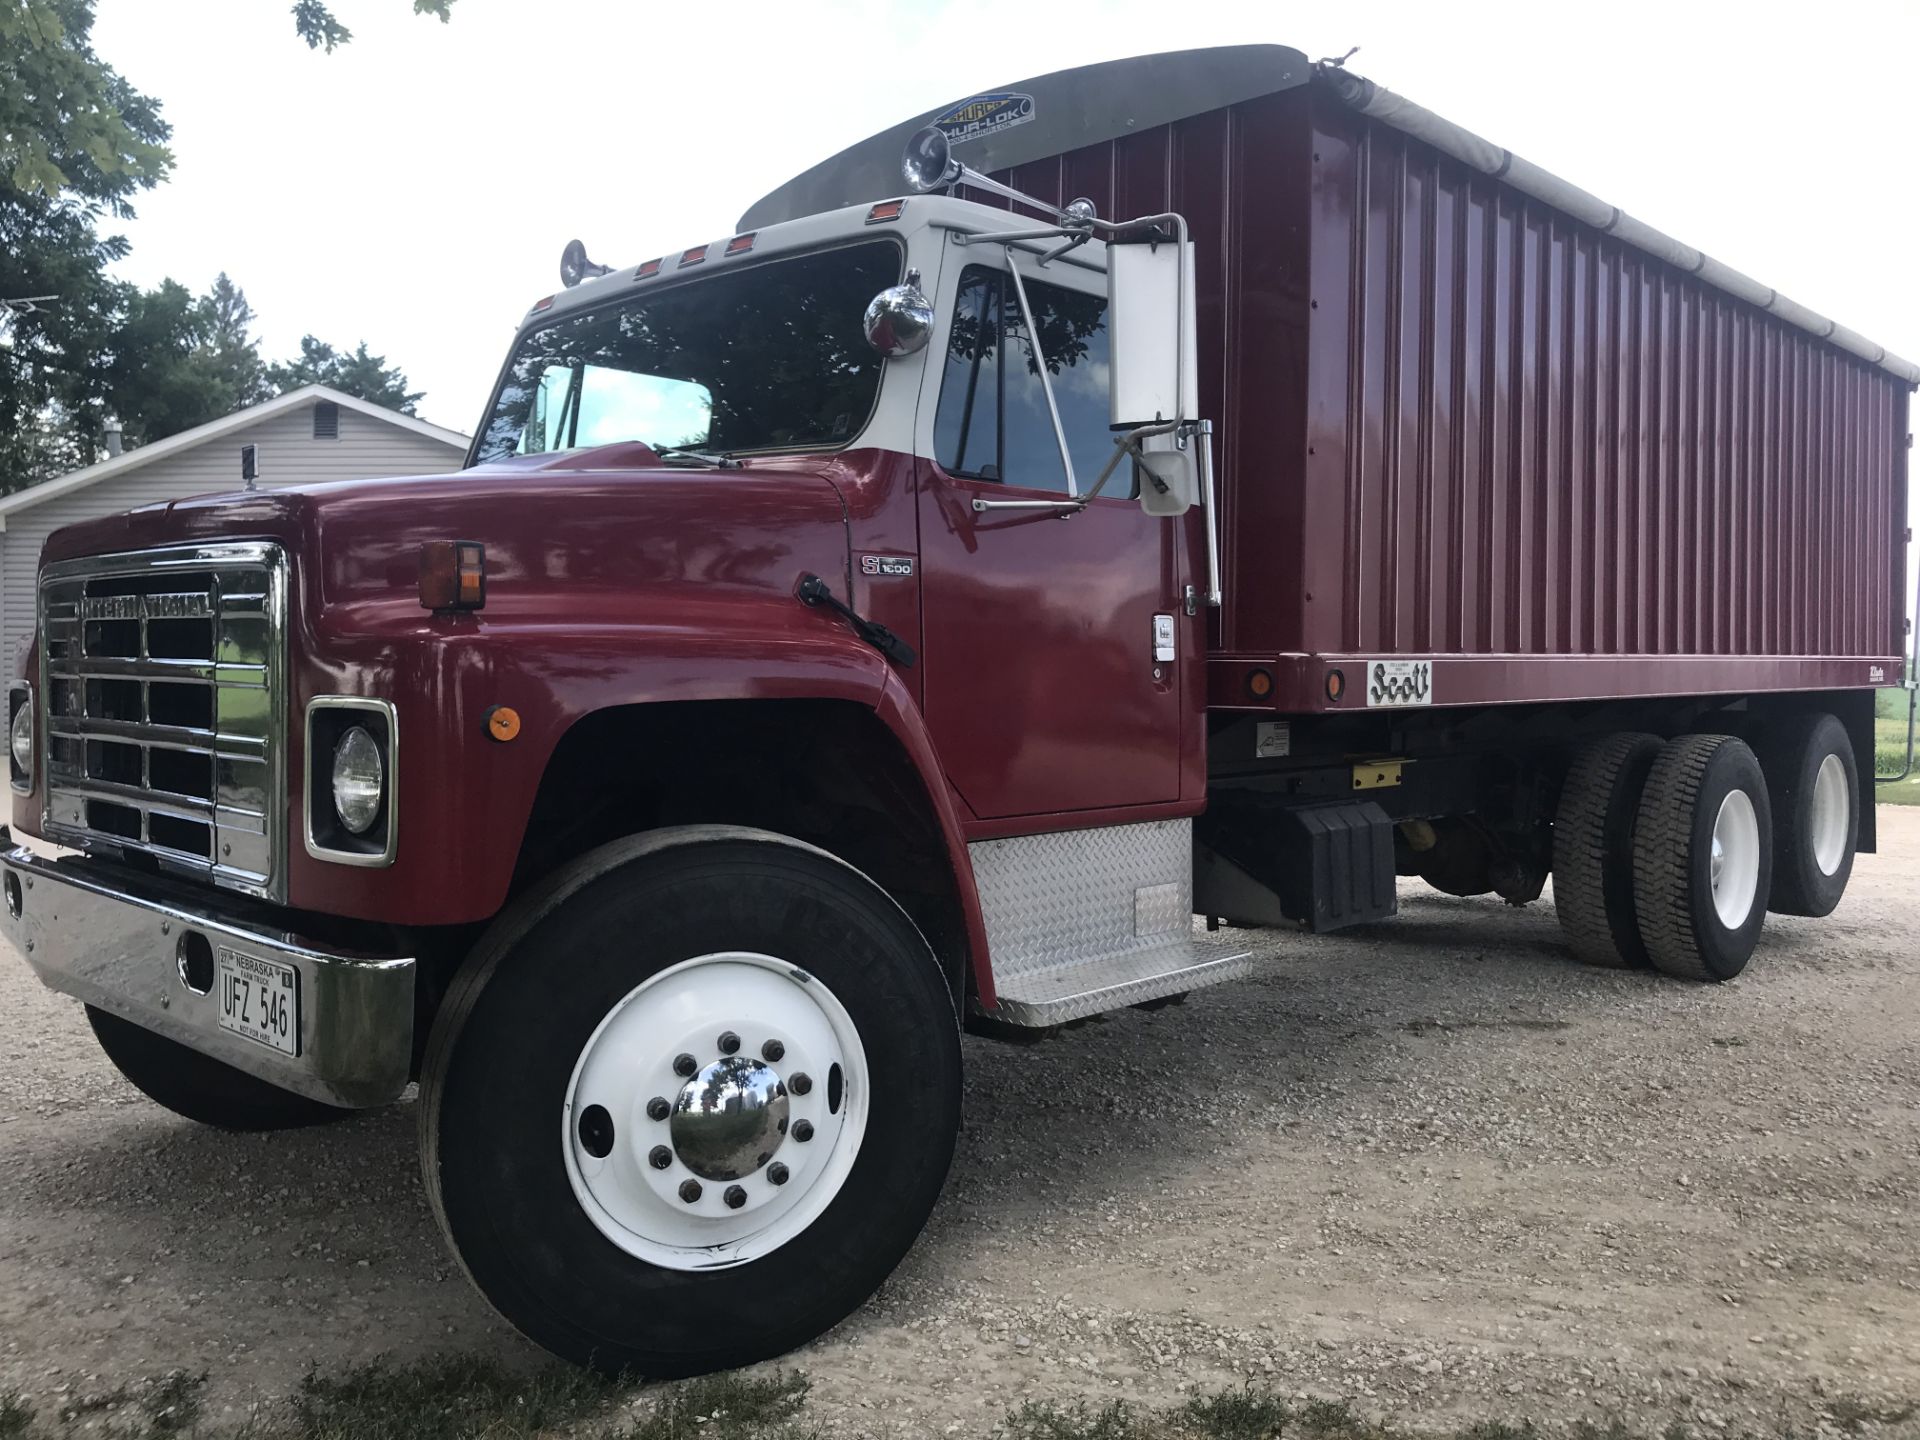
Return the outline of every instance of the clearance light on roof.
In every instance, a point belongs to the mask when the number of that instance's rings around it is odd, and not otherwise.
[[[553,304],[556,297],[549,295],[536,302],[531,308],[530,313],[538,313],[549,309]]]
[[[636,268],[635,280],[650,278],[658,274],[662,265],[662,259],[656,258],[642,263]]]
[[[421,547],[419,567],[420,606],[434,612],[473,611],[484,607],[485,600],[485,567],[484,548],[478,541],[429,541]]]
[[[682,253],[678,262],[679,267],[685,267],[701,263],[707,258],[708,246],[702,246],[690,248]]]
[[[907,202],[903,199],[895,199],[876,204],[870,208],[866,218],[866,223],[871,224],[894,221],[900,218]]]
[[[724,254],[730,256],[751,251],[754,244],[757,232],[750,232],[732,237],[725,246]]]

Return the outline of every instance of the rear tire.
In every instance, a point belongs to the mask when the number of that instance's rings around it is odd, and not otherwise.
[[[1641,799],[1633,834],[1634,896],[1642,939],[1653,965],[1668,975],[1704,981],[1725,981],[1739,974],[1749,961],[1763,924],[1770,890],[1773,854],[1769,797],[1759,762],[1743,741],[1724,735],[1689,735],[1667,742],[1653,762]]]
[[[1575,956],[1585,964],[1611,968],[1645,968],[1651,964],[1640,931],[1634,899],[1633,828],[1647,777],[1663,744],[1656,735],[1629,732],[1605,736],[1580,750],[1566,776],[1554,822],[1553,882],[1555,906],[1561,929]]]
[[[1853,746],[1842,723],[1833,715],[1823,713],[1792,718],[1769,728],[1756,742],[1756,751],[1767,780],[1774,813],[1773,887],[1768,909],[1778,913],[1817,917],[1831,914],[1844,894],[1855,855],[1860,817],[1860,788]]]
[[[305,1127],[346,1118],[357,1112],[325,1104],[280,1088],[89,1004],[86,1008],[87,1018],[104,1052],[121,1074],[147,1097],[184,1118],[216,1128],[238,1132],[261,1132]]]
[[[559,1357],[606,1372],[661,1380],[737,1367],[781,1354],[822,1334],[867,1300],[916,1240],[941,1190],[957,1136],[961,1099],[959,1029],[948,983],[920,932],[892,900],[856,871],[822,852],[766,833],[707,827],[634,838],[601,848],[515,905],[456,979],[430,1038],[420,1095],[422,1159],[429,1199],[468,1275],[505,1320]]]

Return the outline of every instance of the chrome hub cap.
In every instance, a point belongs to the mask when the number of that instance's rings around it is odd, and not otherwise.
[[[811,1225],[843,1187],[864,1136],[869,1084],[864,1049],[845,1007],[817,978],[769,955],[730,952],[701,956],[662,971],[625,996],[602,1021],[581,1051],[564,1101],[561,1138],[570,1184],[585,1213],[612,1244],[652,1264],[689,1271],[744,1263],[776,1250]]]
[[[1737,931],[1750,918],[1758,887],[1760,848],[1758,818],[1750,797],[1742,790],[1732,790],[1724,799],[1717,813],[1711,838],[1710,885],[1715,909],[1722,926]]]
[[[787,1088],[771,1066],[735,1055],[714,1061],[688,1081],[673,1104],[669,1130],[672,1150],[694,1175],[711,1180],[737,1180],[766,1166],[787,1136],[790,1109]]]
[[[1851,808],[1844,764],[1837,754],[1827,754],[1819,767],[1813,789],[1810,819],[1810,835],[1813,858],[1822,874],[1832,877],[1838,870],[1845,851]]]

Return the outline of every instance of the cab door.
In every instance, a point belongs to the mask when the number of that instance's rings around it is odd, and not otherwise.
[[[944,357],[935,357],[921,415],[932,409],[932,448],[922,448],[918,502],[922,563],[924,711],[952,784],[976,817],[991,819],[1150,805],[1180,798],[1181,670],[1202,660],[1180,649],[1194,628],[1182,616],[1181,526],[1142,514],[1125,462],[1086,509],[1063,519],[1045,510],[975,510],[974,500],[1060,500],[1071,492],[1040,382],[1034,335],[1048,367],[1080,494],[1090,489],[1114,448],[1109,428],[1105,276],[1058,261],[1042,269],[1030,254],[1017,256],[1032,317],[1025,316],[1002,249],[979,245],[950,250],[941,275]]]

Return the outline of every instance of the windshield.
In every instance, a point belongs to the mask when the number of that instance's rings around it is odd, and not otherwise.
[[[874,241],[728,271],[565,316],[522,339],[500,384],[477,453],[481,459],[573,449],[625,441],[719,453],[842,445],[865,424],[875,401],[882,358],[865,340],[862,315],[873,295],[898,281],[902,254],[893,241]]]

